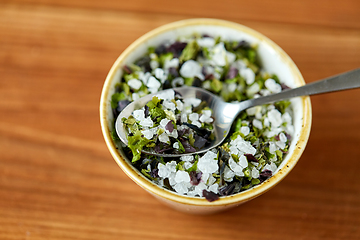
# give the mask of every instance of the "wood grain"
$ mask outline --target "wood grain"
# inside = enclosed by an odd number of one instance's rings
[[[98,110],[101,89],[108,71],[119,54],[135,39],[154,28],[166,23],[192,17],[216,17],[234,21],[248,26],[265,34],[283,48],[296,62],[306,81],[310,82],[360,66],[360,1],[261,1],[182,1],[178,3],[166,1],[149,2],[144,0],[122,1],[17,0],[0,2],[0,239],[241,239],[360,239],[360,183],[358,177],[360,166],[360,132],[359,89],[312,97],[313,123],[308,146],[297,166],[278,186],[262,196],[230,211],[210,216],[193,216],[177,212],[164,206],[132,182],[120,169],[110,155],[101,135]]]

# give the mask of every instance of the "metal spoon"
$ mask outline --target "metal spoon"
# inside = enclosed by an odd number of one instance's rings
[[[240,112],[251,107],[275,102],[296,97],[308,95],[313,95],[317,94],[356,88],[360,88],[360,67],[358,69],[327,78],[323,80],[314,82],[297,88],[289,89],[283,91],[279,93],[257,98],[251,99],[237,103],[229,103],[225,102],[219,97],[203,89],[195,87],[184,87],[174,88],[174,90],[182,95],[183,99],[190,98],[197,98],[207,102],[209,107],[212,108],[214,120],[214,130],[215,140],[211,145],[194,153],[170,154],[151,152],[143,150],[143,153],[165,157],[177,157],[199,153],[204,153],[221,144],[227,136],[231,128],[233,122]],[[133,111],[141,108],[146,105],[147,102],[151,101],[153,96],[159,94],[160,92],[145,96],[129,104],[119,115],[116,121],[115,126],[118,135],[123,143],[128,144],[127,137],[127,132],[124,128],[122,121],[124,117],[129,117]]]

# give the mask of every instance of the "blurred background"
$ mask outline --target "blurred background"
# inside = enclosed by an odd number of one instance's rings
[[[143,34],[164,24],[183,19],[204,17],[225,19],[245,25],[264,34],[286,51],[298,66],[307,83],[360,67],[360,0],[289,1],[285,0],[223,1],[204,0],[160,1],[133,0],[129,1],[37,0],[0,0],[0,239],[232,239],[360,239],[360,182],[358,177],[360,166],[360,130],[359,89],[312,97],[313,121],[311,136],[304,154],[295,168],[279,185],[260,197],[230,211],[208,216],[187,215],[164,206],[130,180],[115,163],[107,149],[101,133],[98,108],[102,86],[112,64],[125,48]]]

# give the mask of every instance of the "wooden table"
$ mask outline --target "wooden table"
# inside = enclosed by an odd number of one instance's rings
[[[258,198],[230,211],[208,216],[187,215],[164,206],[130,180],[115,163],[107,149],[100,130],[98,107],[101,89],[108,71],[115,60],[128,45],[143,34],[158,26],[181,19],[197,17],[222,18],[246,25],[265,34],[283,48],[295,60],[307,83],[335,74],[360,67],[360,2],[356,0],[250,1],[194,1],[190,0],[174,1],[161,0],[157,1],[137,0],[128,1],[18,0],[2,0],[0,4],[0,239],[247,239],[360,239],[360,95],[360,89],[312,97],[313,115],[312,131],[306,150],[294,170],[275,188]]]

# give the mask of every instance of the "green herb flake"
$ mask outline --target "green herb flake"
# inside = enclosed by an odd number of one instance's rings
[[[113,94],[111,100],[111,107],[114,109],[118,107],[118,102],[122,100],[125,100],[126,98],[126,96],[124,92],[117,92]]]
[[[131,150],[133,154],[133,157],[132,162],[136,162],[136,161],[140,160],[141,156],[141,152],[144,146],[148,144],[151,141],[146,138],[142,137],[142,133],[139,131],[138,131],[132,136],[128,136],[128,146]]]
[[[179,58],[180,62],[184,62],[193,59],[195,59],[200,49],[199,45],[198,45],[196,40],[192,40],[194,41],[188,43],[182,52],[182,53]]]
[[[212,91],[216,93],[220,92],[223,86],[223,84],[220,80],[216,79],[213,79],[210,84]]]

